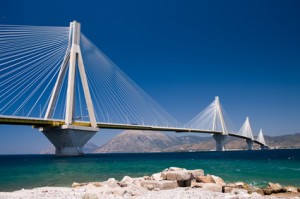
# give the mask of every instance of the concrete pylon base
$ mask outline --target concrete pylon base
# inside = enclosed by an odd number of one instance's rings
[[[269,148],[268,147],[264,145],[260,145],[261,150],[268,150]]]
[[[247,146],[248,151],[249,150],[253,150],[253,140],[248,139],[246,140]]]
[[[100,129],[97,128],[68,125],[64,125],[60,127],[40,128],[39,130],[43,132],[43,133],[50,141],[55,147],[56,149],[55,154],[58,156],[78,156],[83,155],[82,147],[86,144],[89,139]]]
[[[215,139],[216,143],[216,151],[225,151],[225,142],[227,138],[227,135],[214,134],[213,137]]]

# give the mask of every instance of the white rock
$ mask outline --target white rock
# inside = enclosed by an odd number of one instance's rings
[[[149,178],[152,180],[157,180],[155,181],[163,180],[163,179],[161,175],[161,173],[154,173],[156,174],[151,174],[153,175]]]
[[[177,167],[171,167],[167,170],[170,171],[176,171],[185,170],[185,169]]]
[[[223,179],[217,176],[211,175],[211,176],[215,182],[215,183],[220,185],[223,186],[226,184]]]
[[[204,176],[204,171],[202,169],[198,169],[196,170],[188,170],[192,175],[194,179],[198,177],[199,176]]]
[[[132,184],[134,180],[132,180],[134,179],[128,176],[124,176],[122,180],[119,182],[123,183],[128,184],[126,185]]]
[[[142,187],[148,188],[149,185],[152,185],[154,189],[155,188],[158,188],[162,190],[167,189],[173,189],[178,187],[178,185],[176,181],[170,181],[166,180],[162,181],[146,180],[144,181],[142,181],[141,184]]]
[[[213,192],[218,192],[222,193],[222,186],[219,185],[214,183],[199,183],[202,188],[203,189]]]

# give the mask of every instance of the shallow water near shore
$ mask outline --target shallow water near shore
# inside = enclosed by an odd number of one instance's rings
[[[200,168],[204,170],[206,174],[213,174],[221,177],[227,182],[243,181],[256,186],[264,186],[269,182],[277,182],[283,185],[287,185],[300,186],[300,149],[291,149],[287,150],[244,151],[208,152],[194,152],[172,153],[145,153],[103,154],[90,154],[80,157],[56,157],[53,155],[0,155],[0,191],[11,191],[25,188],[29,188],[45,186],[63,186],[70,187],[73,182],[103,181],[112,177],[120,180],[126,175],[133,177],[140,177],[161,171],[166,168],[173,166],[189,169],[196,169]]]

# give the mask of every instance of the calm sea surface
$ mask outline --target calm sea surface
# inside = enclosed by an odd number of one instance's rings
[[[100,154],[86,155],[82,157],[75,157],[63,158],[52,155],[4,155],[0,156],[0,191],[10,191],[25,188],[30,188],[44,186],[65,186],[70,187],[72,182],[103,181],[113,177],[119,180],[126,175],[133,177],[148,175],[172,166],[194,169],[200,168],[204,170],[206,174],[213,174],[222,177],[226,182],[243,181],[258,186],[263,186],[270,181],[273,182],[278,182],[284,185],[289,185],[300,186],[300,149],[295,150],[277,150],[255,151],[237,151],[215,152],[165,153],[120,154]]]

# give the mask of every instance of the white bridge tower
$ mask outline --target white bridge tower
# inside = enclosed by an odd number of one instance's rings
[[[57,102],[64,78],[68,71],[68,78],[65,115],[65,124],[58,127],[40,128],[40,129],[56,148],[56,155],[67,156],[74,156],[83,154],[82,148],[91,137],[98,131],[97,124],[92,101],[87,80],[85,69],[80,47],[80,23],[74,21],[70,23],[69,38],[69,45],[60,69],[58,77],[51,95],[51,96],[44,119],[49,119],[53,117],[53,112]],[[75,90],[75,86],[76,66],[79,72],[89,117],[90,121],[90,126],[82,126],[74,125]]]

